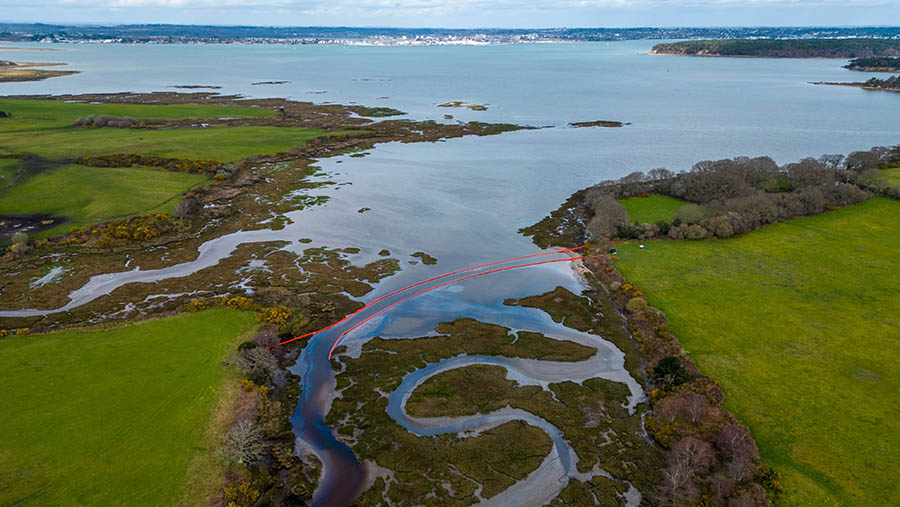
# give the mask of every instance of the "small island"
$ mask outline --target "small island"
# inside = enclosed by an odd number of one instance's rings
[[[475,111],[484,111],[488,110],[487,105],[469,103],[462,101],[451,101],[439,105],[439,107],[465,108]]]
[[[844,68],[851,70],[871,72],[900,72],[900,57],[865,57],[861,58],[853,58]]]
[[[4,60],[0,60],[0,82],[11,82],[36,81],[54,77],[69,75],[79,73],[75,71],[64,71],[35,69],[31,67],[46,66],[58,66],[67,65],[64,63],[48,63],[26,62],[17,62]]]
[[[577,128],[598,127],[614,128],[618,128],[631,124],[618,121],[602,120],[593,121],[575,122],[569,123],[569,127]]]
[[[658,54],[696,56],[729,56],[775,58],[856,58],[877,56],[900,57],[900,40],[887,39],[852,38],[854,39],[765,39],[743,40],[697,40],[656,44],[649,53]]]

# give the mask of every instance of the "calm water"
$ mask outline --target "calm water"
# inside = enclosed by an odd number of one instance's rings
[[[397,107],[413,118],[442,120],[445,113],[459,120],[501,121],[553,128],[434,143],[380,145],[366,158],[339,157],[319,161],[328,179],[353,184],[313,191],[333,196],[328,204],[291,215],[295,223],[280,231],[258,231],[209,245],[203,263],[215,263],[241,241],[290,240],[295,250],[318,245],[362,248],[354,262],[370,261],[384,247],[405,261],[407,255],[420,249],[440,259],[436,266],[406,265],[402,272],[379,285],[366,301],[422,278],[476,264],[539,251],[515,231],[536,221],[579,188],[633,171],[662,167],[686,169],[697,160],[745,155],[770,155],[781,163],[805,157],[900,143],[900,94],[811,85],[810,81],[866,80],[870,75],[842,70],[843,61],[703,58],[648,55],[651,41],[609,43],[422,48],[394,47],[173,45],[169,46],[56,45],[65,52],[0,52],[0,60],[65,61],[83,74],[34,83],[0,84],[0,94],[173,91],[172,85],[220,85],[223,93]],[[540,293],[562,284],[578,291],[579,282],[565,265],[557,264],[478,278],[433,292],[400,306],[347,337],[353,347],[375,335],[403,337],[427,334],[437,323],[465,316],[563,338],[567,333],[542,314],[503,307],[502,299]],[[296,433],[326,461],[326,476],[316,498],[320,503],[345,504],[363,481],[362,469],[321,420],[334,384],[326,352],[344,328],[315,337],[297,364],[305,386],[294,422]],[[76,295],[88,299],[146,275],[131,273],[108,277]],[[632,122],[622,129],[567,129],[568,122],[601,119]],[[451,99],[489,105],[487,112],[435,107]],[[153,278],[183,276],[197,268],[189,264],[150,274]],[[285,85],[251,86],[252,81],[289,80]],[[295,243],[304,237],[313,239],[312,246]],[[621,373],[621,357],[609,369]],[[373,209],[361,215],[355,211],[363,206]]]

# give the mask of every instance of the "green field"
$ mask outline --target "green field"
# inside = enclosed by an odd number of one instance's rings
[[[10,185],[14,178],[16,172],[20,165],[21,161],[16,159],[4,159],[0,158],[0,189],[9,185]]]
[[[147,129],[81,128],[74,127],[15,131],[9,133],[0,128],[0,148],[7,153],[33,153],[42,157],[56,160],[94,154],[119,153],[137,154],[227,162],[264,154],[276,153],[300,146],[312,139],[326,134],[324,130],[301,128],[284,128],[265,126],[235,126],[233,127],[166,129],[153,130]]]
[[[900,167],[896,167],[894,168],[884,169],[880,171],[881,178],[888,184],[896,188],[900,188]]]
[[[129,168],[105,168],[76,165],[67,165],[37,174],[9,191],[0,192],[0,214],[50,214],[69,217],[69,221],[61,225],[34,235],[36,239],[67,232],[70,227],[79,227],[128,215],[171,211],[177,197],[184,191],[207,181],[206,175],[163,171],[158,169],[137,167]]]
[[[71,126],[77,117],[99,114],[140,118],[169,119],[272,116],[275,112],[269,109],[233,106],[179,105],[82,104],[51,100],[0,99],[0,110],[12,114],[11,118],[0,119],[0,154],[30,153],[44,160],[31,160],[28,174],[16,176],[16,171],[23,162],[17,159],[0,159],[0,214],[54,214],[68,217],[70,221],[65,225],[34,235],[40,239],[64,232],[71,226],[83,226],[113,218],[156,211],[170,211],[175,200],[183,191],[203,183],[207,177],[194,174],[178,174],[146,168],[111,169],[71,165],[72,160],[82,156],[121,153],[230,162],[248,157],[285,151],[328,133],[321,129],[242,126],[206,128],[148,129],[84,128]]]
[[[671,222],[676,211],[683,206],[688,203],[666,196],[656,194],[650,196],[625,199],[619,201],[626,209],[628,213],[630,221],[636,223],[655,223],[660,221]]]
[[[650,303],[666,312],[687,353],[695,358],[701,370],[723,385],[727,407],[750,427],[765,461],[783,473],[788,505],[891,505],[900,497],[897,466],[900,453],[900,325],[900,202],[877,198],[864,204],[818,216],[787,221],[734,239],[702,241],[649,241],[644,251],[631,242],[620,246],[617,266],[626,278],[647,294]]]
[[[236,118],[273,116],[277,113],[270,109],[234,106],[198,105],[151,105],[129,104],[99,104],[77,103],[54,100],[10,99],[0,99],[0,111],[12,113],[14,118],[30,118],[48,121],[55,120],[57,126],[69,126],[76,118],[100,114],[122,117],[126,116],[135,118],[176,120],[180,119],[205,118],[209,119],[227,117]]]
[[[82,104],[51,100],[0,99],[0,110],[12,114],[12,118],[0,119],[0,153],[31,153],[51,160],[68,159],[90,154],[130,153],[180,158],[205,159],[227,162],[261,154],[280,152],[303,144],[311,139],[326,134],[321,129],[283,128],[264,126],[243,126],[210,128],[148,129],[83,128],[72,127],[72,122],[79,117],[102,114],[120,117],[127,116],[144,119],[178,120],[183,119],[198,119],[228,117],[234,118],[272,116],[275,112],[267,109],[235,106],[179,105]]]
[[[0,425],[0,505],[173,505],[188,484],[188,464],[199,454],[213,451],[204,447],[204,438],[220,385],[229,373],[221,363],[241,338],[256,327],[254,314],[223,310],[214,310],[100,330],[66,331],[0,339],[0,380],[4,389]]]

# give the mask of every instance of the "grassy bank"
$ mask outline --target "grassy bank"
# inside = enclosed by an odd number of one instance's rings
[[[726,394],[726,406],[750,427],[765,461],[783,473],[788,505],[889,505],[900,493],[896,480],[896,456],[900,455],[900,442],[894,437],[900,429],[897,361],[900,357],[899,322],[896,309],[900,307],[900,239],[896,224],[900,222],[900,203],[879,198],[858,206],[814,217],[786,221],[735,239],[706,241],[650,241],[645,251],[630,243],[621,245],[616,267],[648,296],[650,303],[666,312],[687,353],[694,357],[703,372],[720,382]]]
[[[113,328],[56,332],[44,335],[10,337],[0,340],[0,379],[4,388],[4,409],[0,416],[0,505],[51,505],[74,504],[109,505],[170,505],[177,501],[188,483],[188,466],[198,455],[212,452],[203,443],[219,388],[229,371],[221,363],[239,339],[256,326],[253,314],[222,310],[214,310]]]

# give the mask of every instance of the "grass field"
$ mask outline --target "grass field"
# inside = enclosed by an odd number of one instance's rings
[[[881,176],[884,181],[890,185],[896,188],[900,188],[900,167],[894,167],[896,168],[885,169],[881,170]]]
[[[271,116],[275,111],[258,108],[232,106],[180,105],[85,104],[48,100],[0,99],[0,110],[12,114],[12,118],[0,119],[0,153],[23,152],[54,160],[70,158],[91,154],[118,153],[131,153],[193,159],[209,159],[226,162],[253,156],[278,152],[299,146],[326,133],[318,129],[244,126],[209,128],[151,129],[81,128],[71,126],[77,117],[101,114],[149,119],[196,119],[226,117],[233,118]]]
[[[4,388],[0,428],[0,505],[173,505],[188,485],[188,466],[198,454],[214,452],[204,446],[204,438],[220,385],[230,372],[220,364],[241,338],[256,326],[254,315],[226,310],[214,310],[100,330],[66,331],[0,339],[0,379]]]
[[[0,189],[7,186],[11,183],[16,172],[21,162],[20,160],[14,159],[0,159]]]
[[[53,100],[11,99],[0,99],[0,111],[12,113],[14,119],[22,118],[39,119],[45,121],[54,121],[56,126],[68,126],[79,117],[101,114],[122,117],[126,116],[144,119],[159,119],[172,120],[198,118],[214,118],[229,117],[236,118],[274,116],[276,112],[268,109],[248,107],[205,105],[150,105],[128,104],[97,104],[75,103]]]
[[[620,200],[619,202],[624,205],[628,213],[630,221],[636,223],[655,223],[661,221],[671,222],[676,211],[687,203],[667,196],[659,195],[646,196]]]
[[[30,130],[5,133],[0,127],[0,147],[8,153],[25,152],[56,160],[93,154],[121,153],[153,155],[165,157],[212,160],[227,162],[258,155],[275,153],[305,144],[309,140],[326,134],[324,130],[301,128],[284,128],[264,126],[235,126],[231,127],[147,130],[143,129],[82,128],[76,127]]]
[[[818,216],[787,221],[734,239],[702,241],[650,241],[645,251],[630,243],[621,246],[616,264],[626,278],[646,293],[651,304],[665,311],[688,354],[695,358],[701,370],[723,385],[727,407],[750,427],[765,460],[784,475],[787,505],[891,505],[900,497],[900,484],[897,479],[900,450],[900,321],[900,202],[877,198],[864,204]]]
[[[284,151],[300,146],[317,137],[333,134],[320,129],[243,126],[207,128],[150,129],[80,128],[71,126],[75,118],[97,114],[143,118],[168,119],[271,116],[275,111],[259,108],[231,106],[179,105],[85,104],[48,100],[0,99],[0,111],[11,113],[13,117],[0,119],[0,154],[29,153],[45,159],[34,161],[28,175],[13,178],[22,161],[15,159],[0,159],[0,214],[54,214],[68,217],[70,221],[65,225],[34,235],[42,239],[67,231],[70,226],[82,226],[113,218],[155,211],[168,211],[182,191],[205,182],[205,176],[173,173],[145,168],[112,169],[75,166],[70,162],[80,156],[120,153],[229,162],[253,156]]]
[[[14,188],[0,192],[0,214],[50,214],[69,217],[69,222],[33,235],[34,239],[48,237],[68,231],[73,226],[79,227],[106,220],[129,215],[171,211],[176,199],[183,191],[207,181],[207,175],[172,172],[151,168],[104,168],[75,165],[67,165],[37,174]]]

